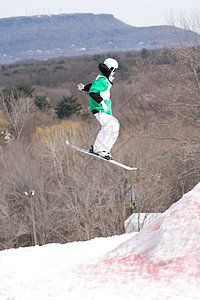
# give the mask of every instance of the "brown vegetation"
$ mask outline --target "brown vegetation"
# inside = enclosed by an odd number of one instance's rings
[[[96,76],[98,62],[104,60],[105,56],[86,56],[39,62],[28,62],[1,67],[0,77],[3,88],[8,85],[14,85],[20,81],[25,81],[34,86],[36,93],[46,95],[50,100],[51,108],[41,111],[33,104],[33,98],[21,98],[20,102],[13,102],[13,109],[6,111],[3,97],[0,124],[1,128],[12,133],[13,139],[8,142],[2,141],[0,172],[1,179],[0,190],[0,249],[53,242],[64,242],[89,239],[98,236],[105,236],[122,233],[124,220],[133,212],[162,212],[189,190],[199,181],[200,169],[199,160],[200,156],[199,145],[200,107],[199,103],[200,97],[199,81],[200,77],[199,46],[188,48],[183,45],[173,50],[165,49],[158,51],[115,53],[114,57],[119,60],[120,68],[117,73],[112,95],[114,115],[118,118],[121,124],[121,131],[112,153],[116,159],[130,165],[138,167],[138,172],[129,172],[77,152],[66,146],[65,140],[69,139],[72,143],[88,148],[94,141],[99,126],[93,117],[84,120],[79,115],[66,120],[59,120],[55,113],[55,107],[63,95],[77,95],[82,106],[82,111],[86,113],[88,104],[88,95],[76,92],[76,82],[88,83]],[[55,66],[63,66],[55,71]]]

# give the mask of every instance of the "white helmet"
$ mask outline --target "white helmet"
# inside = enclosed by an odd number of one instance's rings
[[[113,70],[114,72],[118,67],[118,63],[115,59],[111,58],[107,58],[104,62],[104,63],[108,68]]]

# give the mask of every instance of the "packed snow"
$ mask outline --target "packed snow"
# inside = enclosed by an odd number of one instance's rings
[[[90,241],[69,243],[64,245],[54,244],[25,248],[4,250],[0,252],[0,300],[7,300],[75,300],[79,299],[116,300],[132,299],[143,300],[167,300],[171,299],[182,300],[200,299],[200,183],[194,189],[187,193],[176,203],[171,206],[167,211],[159,216],[151,223],[138,233],[132,233],[106,238],[96,238]]]

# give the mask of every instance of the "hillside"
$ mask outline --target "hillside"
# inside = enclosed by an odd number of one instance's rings
[[[77,83],[88,84],[98,75],[98,64],[104,60],[108,54],[86,55],[48,59],[44,61],[33,60],[0,66],[1,105],[0,118],[1,133],[0,174],[2,179],[0,187],[0,249],[34,245],[31,203],[27,193],[35,190],[33,201],[37,240],[40,245],[51,243],[63,243],[89,239],[99,236],[109,236],[123,233],[123,222],[133,213],[161,213],[199,182],[200,174],[200,154],[199,147],[200,109],[198,100],[200,96],[199,85],[199,67],[200,47],[183,48],[133,51],[108,52],[119,62],[119,68],[116,73],[111,95],[114,115],[121,124],[119,137],[112,150],[112,155],[116,160],[128,165],[138,167],[138,172],[131,173],[104,162],[74,151],[65,145],[66,139],[78,146],[89,149],[95,140],[99,129],[96,119],[88,111],[89,96],[85,93],[77,90]],[[83,106],[79,114],[68,115],[60,119],[56,111],[63,99],[76,104],[76,100]]]
[[[170,38],[171,26],[135,27],[126,24],[115,18],[110,14],[97,14],[85,13],[83,14],[64,14],[47,16],[17,17],[0,19],[0,28],[1,32],[0,39],[0,63],[3,64],[31,58],[40,59],[46,59],[61,56],[68,56],[82,54],[89,54],[102,53],[107,51],[120,50],[139,50],[143,48],[151,49],[174,45],[174,41]]]

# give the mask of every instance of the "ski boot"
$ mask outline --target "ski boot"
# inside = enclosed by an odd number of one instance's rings
[[[94,154],[102,157],[107,160],[113,160],[113,158],[110,154],[110,153],[106,151],[102,151],[94,152],[93,147],[93,145],[91,145],[91,149],[90,147],[89,153],[93,153]]]

